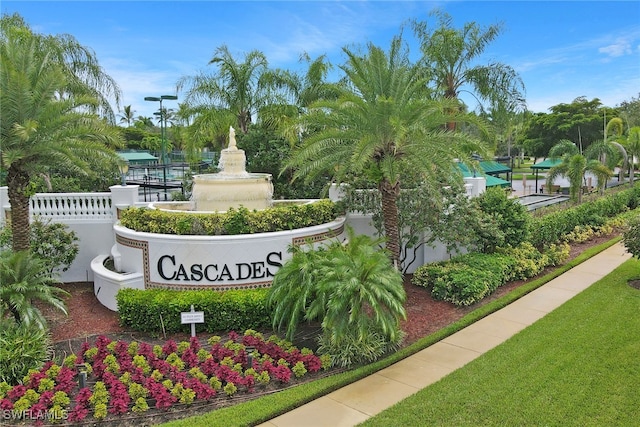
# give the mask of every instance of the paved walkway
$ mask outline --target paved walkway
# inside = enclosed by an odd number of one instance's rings
[[[631,257],[622,244],[618,243],[502,309],[476,322],[468,327],[409,357],[374,374],[264,423],[261,427],[338,427],[355,426],[436,381],[480,356],[546,315],[612,271]]]

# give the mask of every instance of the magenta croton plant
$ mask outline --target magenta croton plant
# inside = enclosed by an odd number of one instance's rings
[[[249,329],[242,336],[232,331],[226,341],[216,336],[209,338],[206,348],[194,337],[188,342],[167,341],[163,346],[137,342],[112,341],[103,336],[98,336],[93,347],[85,342],[78,354],[67,357],[60,366],[48,361],[41,369],[31,371],[22,384],[13,386],[0,382],[0,409],[12,414],[17,424],[25,419],[54,421],[61,420],[76,422],[92,417],[98,421],[112,415],[143,412],[152,407],[165,410],[171,406],[209,400],[221,393],[230,398],[238,393],[250,393],[273,382],[288,383],[293,376],[297,378],[329,368],[329,358],[315,356],[310,349],[299,350],[290,343],[275,336],[265,339],[263,335]],[[85,387],[79,388],[80,371],[87,377]]]

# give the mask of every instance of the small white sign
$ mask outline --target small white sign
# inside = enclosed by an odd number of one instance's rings
[[[187,324],[204,323],[204,312],[200,311],[201,312],[182,312],[181,315],[181,324]]]

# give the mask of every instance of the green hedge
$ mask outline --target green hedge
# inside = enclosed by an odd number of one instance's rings
[[[236,290],[222,292],[213,290],[178,291],[155,289],[141,290],[125,288],[119,291],[116,297],[119,317],[121,325],[143,332],[162,333],[164,324],[164,331],[168,333],[181,332],[187,332],[191,329],[189,325],[182,325],[180,313],[189,311],[192,304],[197,311],[203,311],[205,323],[196,325],[197,330],[213,333],[265,328],[271,326],[271,314],[265,305],[267,289]]]
[[[123,226],[136,231],[164,234],[189,235],[234,235],[281,231],[307,227],[331,222],[344,213],[342,205],[326,199],[309,204],[281,206],[259,211],[250,211],[243,207],[236,209],[230,209],[225,213],[195,213],[162,211],[158,209],[140,208],[133,207],[125,210],[121,213],[120,222]]]
[[[468,306],[489,295],[511,278],[517,262],[515,258],[507,255],[498,254],[471,253],[456,257],[450,261],[423,265],[416,270],[412,280],[413,284],[425,287],[431,290],[432,295],[435,299],[447,301],[459,306]]]
[[[534,218],[531,222],[531,236],[529,242],[524,242],[515,247],[498,248],[497,253],[491,254],[473,253],[456,257],[449,261],[423,265],[415,271],[412,282],[416,285],[430,289],[434,298],[451,302],[457,305],[471,305],[493,292],[497,287],[511,280],[526,279],[537,276],[547,265],[557,265],[565,261],[569,251],[566,243],[561,243],[562,238],[576,232],[576,228],[586,227],[595,229],[606,227],[607,221],[627,211],[635,209],[640,205],[640,184],[634,187],[590,201],[574,207],[550,213],[544,216]]]
[[[628,210],[637,208],[640,204],[640,185],[636,184],[633,188],[597,198],[596,200],[584,203],[578,206],[550,213],[544,216],[533,218],[530,224],[531,230],[530,243],[539,249],[546,247],[561,240],[562,236],[571,232],[578,226],[600,226],[604,224],[606,219],[614,217]]]
[[[466,306],[474,304],[492,293],[500,286],[512,280],[521,279],[526,279],[536,276],[548,265],[564,262],[569,251],[563,246],[555,246],[548,251],[549,254],[540,252],[527,241],[514,248],[499,249],[499,252],[490,254],[478,253],[471,253],[455,257],[448,261],[426,264],[416,270],[412,279],[412,284],[430,289],[434,299],[447,301],[459,306]]]

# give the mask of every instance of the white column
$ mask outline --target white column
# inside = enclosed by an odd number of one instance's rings
[[[486,179],[483,177],[469,177],[464,179],[465,184],[471,184],[472,186],[471,196],[475,198],[486,191]]]
[[[137,185],[116,185],[109,187],[111,191],[112,205],[112,209],[114,209],[114,220],[119,221],[119,211],[131,206],[133,206],[137,203],[139,186]]]
[[[110,187],[111,192],[112,208],[114,211],[114,222],[118,221],[120,217],[120,211],[136,204],[138,197],[139,185],[115,185]],[[118,250],[118,245],[114,244],[111,250],[111,255],[113,258],[116,271],[121,271],[121,255]]]
[[[6,211],[10,211],[10,206],[8,194],[8,187],[4,186],[0,188],[0,223],[4,223],[6,219]]]
[[[348,184],[341,184],[339,185],[334,183],[330,185],[329,192],[328,196],[331,201],[336,202],[341,200],[344,199],[345,195],[345,188]]]

